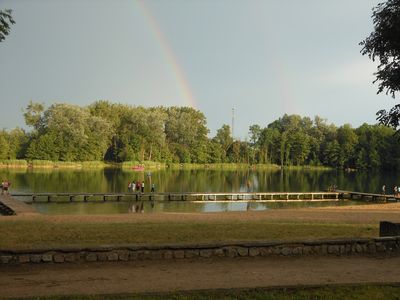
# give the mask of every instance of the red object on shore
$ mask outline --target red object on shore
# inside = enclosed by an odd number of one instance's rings
[[[135,171],[143,171],[144,170],[144,166],[138,165],[134,166],[131,168]]]

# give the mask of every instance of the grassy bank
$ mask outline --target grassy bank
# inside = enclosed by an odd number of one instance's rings
[[[82,168],[86,169],[91,168],[103,168],[111,166],[116,166],[114,165],[100,161],[89,161],[77,162],[57,161],[57,162],[46,160],[34,160],[30,161],[24,160],[2,160],[0,163],[0,168],[32,168],[61,169],[71,169],[69,168],[77,169]]]
[[[135,223],[127,222],[108,222],[88,220],[87,222],[66,220],[59,222],[56,218],[46,217],[28,220],[2,219],[0,225],[0,249],[18,249],[65,246],[93,246],[107,244],[117,245],[122,244],[155,244],[178,243],[192,243],[226,241],[267,240],[288,240],[334,238],[351,237],[373,237],[378,236],[378,224],[343,224],[316,222],[274,222],[262,220],[238,221],[213,221],[209,222],[193,221],[171,222],[156,221]]]
[[[336,286],[314,287],[283,288],[265,289],[260,288],[256,289],[242,289],[238,290],[232,289],[227,290],[183,292],[177,292],[150,294],[118,295],[84,296],[63,296],[24,298],[25,299],[53,299],[55,300],[62,299],[101,300],[99,299],[110,300],[126,300],[130,299],[157,300],[161,299],[172,300],[227,300],[240,299],[244,300],[248,299],[283,300],[307,300],[312,299],[317,300],[321,299],[339,300],[346,299],[361,300],[368,299],[372,300],[391,299],[399,299],[400,289],[400,285],[354,285]]]
[[[0,160],[0,168],[27,168],[28,166],[28,162],[25,160],[19,160],[16,159],[12,160]]]
[[[202,170],[206,169],[215,170],[242,170],[246,169],[259,170],[278,170],[282,168],[278,165],[274,164],[257,164],[235,163],[219,163],[207,164],[185,163],[165,163],[150,161],[128,161],[120,163],[115,163],[100,161],[94,161],[72,162],[64,161],[36,160],[29,161],[16,159],[14,160],[0,160],[0,168],[36,168],[59,169],[64,169],[73,168],[78,169],[101,168],[110,167],[121,168],[126,170],[130,170],[134,167],[138,166],[142,166],[145,170],[166,169],[166,168],[174,170],[184,169],[185,170],[195,170],[197,169]],[[283,169],[290,170],[330,170],[330,167],[320,166],[284,166]]]

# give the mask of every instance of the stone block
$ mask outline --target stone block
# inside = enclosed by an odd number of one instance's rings
[[[57,263],[63,263],[65,261],[65,257],[64,254],[55,254],[53,257],[54,262]]]
[[[152,251],[146,250],[145,250],[141,252],[143,254],[141,254],[143,259],[147,259],[145,260],[151,259],[153,258],[153,254]]]
[[[344,245],[340,245],[339,250],[341,255],[347,254],[346,253],[346,246]]]
[[[319,245],[315,245],[317,246],[313,246],[312,249],[314,254],[321,255],[322,253],[322,247]]]
[[[296,247],[292,250],[292,254],[295,255],[301,255],[303,254],[303,250],[302,247]]]
[[[42,256],[39,254],[34,254],[30,256],[30,261],[34,263],[40,263],[42,259]]]
[[[151,255],[150,251],[146,250],[140,250],[136,251],[137,255],[137,259],[140,260],[142,260],[151,259]]]
[[[107,253],[103,252],[101,252],[97,254],[97,257],[98,261],[105,261],[109,260],[107,258]]]
[[[117,253],[113,252],[109,252],[108,254],[107,252],[107,260],[110,261],[118,261],[118,257],[119,258]]]
[[[209,249],[201,249],[199,255],[200,253],[200,257],[206,258],[210,258],[212,256],[213,252],[213,250]]]
[[[174,253],[174,258],[177,259],[183,259],[185,256],[185,251],[183,250],[175,250]]]
[[[191,258],[198,257],[199,255],[199,250],[185,250],[185,258]]]
[[[329,254],[338,254],[340,253],[340,249],[338,245],[329,245],[328,248],[328,250],[327,250]]]
[[[275,247],[273,248],[272,249],[272,253],[275,255],[280,255],[280,248],[279,247]]]
[[[385,252],[386,250],[386,248],[384,244],[382,243],[377,243],[376,247],[377,245],[377,251],[380,252]]]
[[[21,263],[26,263],[30,262],[30,258],[29,255],[22,255],[18,256],[18,262]]]
[[[74,253],[69,253],[65,255],[65,261],[68,262],[74,262],[76,261],[76,257]]]
[[[13,257],[9,255],[4,255],[6,256],[0,256],[0,262],[3,264],[7,264],[11,262],[12,262]]]
[[[292,249],[288,247],[283,247],[281,250],[281,254],[285,256],[291,255],[292,253]]]
[[[159,260],[163,258],[163,252],[160,250],[155,250],[151,251],[151,259],[154,260]]]
[[[171,250],[167,250],[163,252],[163,258],[168,260],[173,258],[173,252]]]
[[[215,249],[213,252],[213,256],[222,257],[224,257],[224,252],[222,248],[217,248],[219,249]]]
[[[42,261],[45,262],[52,262],[53,260],[53,255],[51,254],[43,254],[42,257]]]
[[[260,255],[260,249],[256,247],[253,247],[249,249],[249,256],[251,257],[255,257]]]
[[[128,261],[129,259],[129,251],[121,251],[118,256],[119,256],[119,260],[122,261]]]
[[[95,253],[88,253],[85,257],[85,261],[90,262],[98,261],[97,260],[97,254]]]
[[[367,252],[371,254],[375,254],[377,251],[375,243],[369,243],[367,246]]]
[[[238,255],[242,257],[245,257],[249,255],[249,251],[248,248],[242,247],[238,247],[237,250]],[[269,247],[268,250],[270,250]],[[263,249],[266,250],[268,249]]]
[[[362,245],[358,244],[356,244],[355,248],[355,252],[358,253],[362,253],[363,251],[363,249]]]
[[[303,255],[312,255],[313,253],[312,247],[308,246],[304,246],[303,249]]]
[[[226,247],[224,248],[223,249],[224,253],[226,257],[228,257],[232,258],[238,256],[237,251],[234,247]]]
[[[325,244],[324,243],[321,247],[321,252],[319,252],[323,255],[327,255],[328,253],[328,246]]]

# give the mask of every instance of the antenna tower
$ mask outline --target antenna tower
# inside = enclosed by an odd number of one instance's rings
[[[232,118],[231,131],[232,139],[234,139],[234,120],[235,116],[234,114],[235,110],[234,112],[234,107],[232,107]]]

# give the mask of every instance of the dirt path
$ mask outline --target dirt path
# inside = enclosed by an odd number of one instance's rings
[[[229,259],[194,261],[152,261],[136,263],[104,263],[52,265],[26,265],[0,268],[0,298],[32,296],[86,294],[111,294],[176,291],[210,289],[245,288],[280,286],[368,283],[400,282],[400,257],[383,259],[359,257],[336,258],[320,257],[316,258],[308,257],[301,258],[286,258],[274,259],[257,258]]]

